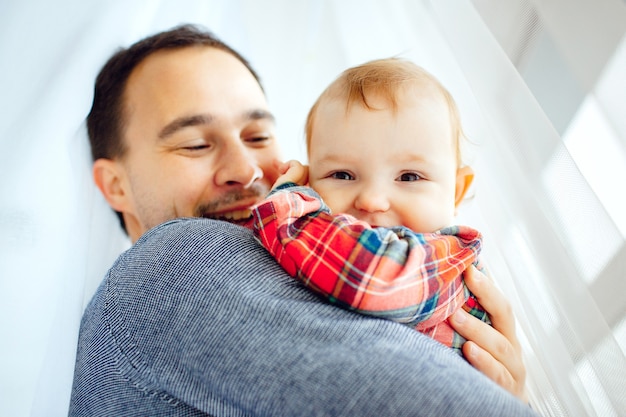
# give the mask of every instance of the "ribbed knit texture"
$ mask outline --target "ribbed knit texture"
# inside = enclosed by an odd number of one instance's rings
[[[160,225],[146,234],[113,265],[85,312],[81,329],[70,409],[70,416],[347,416],[534,416],[529,408],[496,386],[448,349],[412,329],[390,321],[362,316],[327,304],[288,276],[255,241],[250,230],[225,223],[202,219],[180,219]]]

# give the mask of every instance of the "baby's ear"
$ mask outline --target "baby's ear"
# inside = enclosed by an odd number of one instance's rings
[[[463,166],[457,169],[456,181],[455,202],[455,207],[459,206],[473,182],[474,178],[474,174],[473,169],[469,166]]]

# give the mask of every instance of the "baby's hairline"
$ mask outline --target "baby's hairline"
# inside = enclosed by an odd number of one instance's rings
[[[390,111],[392,114],[397,115],[402,107],[402,98],[392,103],[384,97],[377,97],[369,96],[369,101],[355,99],[351,99],[345,94],[323,94],[319,98],[307,121],[306,142],[306,148],[307,154],[310,158],[316,121],[320,117],[319,108],[333,102],[344,104],[344,116],[348,117],[350,113],[356,106],[368,112]],[[453,111],[446,99],[445,95],[441,94],[434,88],[431,93],[443,104],[447,111],[452,129],[450,138],[452,146],[456,152],[457,166],[460,167],[464,166],[461,153],[461,142],[464,138],[460,125],[456,125]],[[422,95],[420,98],[426,97]]]
[[[345,100],[347,112],[356,103],[360,104],[369,111],[384,110],[388,108],[378,109],[370,105],[371,100],[380,99],[387,102],[391,107],[393,112],[397,112],[402,93],[410,87],[421,92],[431,92],[444,99],[448,112],[453,133],[453,139],[457,154],[457,166],[463,166],[462,153],[462,142],[465,138],[461,123],[460,116],[455,100],[449,92],[437,78],[423,68],[408,60],[401,58],[394,57],[370,61],[350,68],[341,73],[320,95],[310,110],[307,119],[305,129],[306,151],[310,156],[311,139],[314,127],[314,120],[319,107],[325,100],[334,99]]]

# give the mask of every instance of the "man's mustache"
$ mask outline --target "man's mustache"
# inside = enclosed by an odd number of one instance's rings
[[[204,215],[222,211],[222,209],[230,206],[242,200],[248,200],[252,198],[257,198],[257,199],[265,197],[269,193],[269,189],[265,184],[257,183],[246,189],[235,189],[221,196],[217,199],[201,205],[196,209],[196,217],[204,217]]]

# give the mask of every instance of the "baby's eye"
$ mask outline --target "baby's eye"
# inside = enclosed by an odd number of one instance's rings
[[[418,174],[410,172],[406,173],[404,173],[400,175],[397,179],[397,181],[407,181],[405,182],[419,181],[421,178]]]
[[[331,178],[339,180],[354,180],[354,177],[350,174],[348,172],[342,171],[336,171],[330,175]]]

